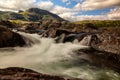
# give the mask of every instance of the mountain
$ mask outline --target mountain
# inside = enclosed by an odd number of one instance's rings
[[[48,11],[37,8],[30,8],[30,9],[23,11],[19,10],[18,13],[5,11],[0,11],[0,20],[16,20],[29,21],[34,21],[47,20],[53,20],[62,21],[66,21],[60,17],[59,16]]]

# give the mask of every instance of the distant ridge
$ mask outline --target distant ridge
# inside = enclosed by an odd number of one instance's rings
[[[30,8],[30,9],[23,11],[19,10],[19,12],[18,13],[6,11],[0,11],[0,20],[18,20],[29,21],[33,21],[48,20],[63,21],[65,21],[65,20],[57,15],[50,12],[46,10],[44,10],[37,8]]]

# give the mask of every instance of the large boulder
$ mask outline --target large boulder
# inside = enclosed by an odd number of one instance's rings
[[[99,35],[98,33],[97,36],[100,41],[99,43],[92,45],[93,47],[100,50],[109,52],[117,54],[120,54],[120,28],[109,28],[103,29],[103,28],[98,30],[100,31]]]
[[[23,46],[26,44],[22,36],[17,33],[11,31],[5,27],[4,26],[0,26],[0,48],[6,47],[10,47]]]
[[[106,68],[106,67],[110,69],[114,70],[120,73],[120,63],[119,65],[120,61],[120,55],[118,54],[116,54],[104,51],[97,50],[93,48],[90,48],[86,49],[82,49],[75,51],[75,55],[76,53],[77,55],[81,62],[82,61],[89,63],[91,65],[92,65],[102,68],[100,67],[105,68]]]

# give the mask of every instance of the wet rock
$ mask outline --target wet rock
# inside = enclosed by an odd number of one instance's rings
[[[4,26],[0,26],[0,48],[7,47],[11,47],[20,46],[24,46],[26,44],[22,36],[16,33],[11,31],[5,27]]]
[[[10,68],[0,69],[0,80],[81,80],[79,79],[69,79],[58,76],[43,74],[39,73],[29,69],[14,67],[8,67]]]
[[[60,37],[57,38],[59,39],[65,37],[64,38],[62,42],[72,42],[76,39],[79,41],[77,42],[81,42],[79,43],[86,46],[90,46],[101,51],[104,51],[116,54],[119,54],[120,56],[120,28],[118,27],[116,28],[99,28],[98,31],[93,32],[92,30],[89,32],[85,32],[84,30],[80,32],[72,32],[68,30],[65,29],[61,30],[56,30],[56,31],[54,30],[52,31],[55,31],[54,34],[55,37],[60,36]],[[90,45],[84,44],[82,43],[84,42],[88,42],[89,44]],[[51,32],[50,30],[48,35],[52,34],[51,33]],[[62,36],[59,35],[64,34],[66,34],[62,37]]]
[[[89,35],[93,35],[92,36],[90,43],[90,46],[95,47],[93,48],[97,49],[117,54],[120,54],[120,29],[119,27],[115,27],[111,28],[112,27],[102,28],[97,28],[93,25],[95,24],[87,23],[86,23],[82,25],[78,24],[74,24],[64,21],[65,22],[56,21],[56,22],[51,20],[47,21],[42,20],[42,21],[34,23],[27,23],[22,26],[21,26],[20,30],[19,28],[16,30],[29,33],[36,33],[42,35],[44,37],[48,37],[53,38],[58,37],[58,41],[59,43],[59,39],[63,38],[64,37],[65,38],[61,41],[64,42],[71,42],[75,40],[76,38],[79,42]],[[11,27],[13,27],[15,26],[8,21],[1,21],[0,24],[3,25]],[[65,34],[62,38],[62,36],[59,35],[62,35]],[[89,34],[89,33],[93,33],[94,34]],[[96,35],[96,39],[95,37]]]
[[[63,34],[68,35],[73,33],[75,33],[65,29],[62,29],[51,28],[45,32],[43,36],[44,37],[49,37],[54,38],[59,36]]]
[[[63,42],[62,40],[63,44],[65,42],[74,42],[72,41],[76,40],[80,43],[79,44],[86,46],[90,46],[99,42],[99,39],[97,37],[97,33],[95,32],[79,32],[79,33],[67,31],[68,30],[64,31],[65,30],[61,31],[63,30],[58,30],[56,33],[57,37],[56,35],[57,38],[55,39],[59,41],[58,39],[59,39],[63,38]],[[90,45],[85,44],[87,43]]]
[[[118,54],[116,54],[104,51],[97,50],[93,48],[89,48],[87,49],[83,49],[75,52],[78,56],[78,58],[84,60],[84,61],[89,63],[90,64],[94,66],[101,67],[99,68],[103,67],[101,68],[106,68],[114,70],[120,73],[120,55]]]

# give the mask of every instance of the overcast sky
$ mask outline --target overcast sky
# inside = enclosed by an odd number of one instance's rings
[[[25,10],[29,8],[34,7],[40,8],[46,10],[47,10],[56,14],[63,18],[71,21],[88,20],[117,20],[119,19],[120,21],[120,0],[0,0],[0,10],[5,10],[14,11],[21,10]]]

